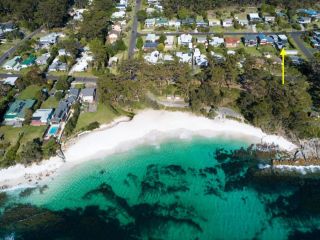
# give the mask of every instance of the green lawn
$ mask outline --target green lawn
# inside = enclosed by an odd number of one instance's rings
[[[80,131],[80,129],[86,126],[91,123],[96,121],[102,124],[111,122],[114,118],[118,116],[111,108],[112,107],[108,106],[102,104],[98,104],[98,108],[97,111],[92,113],[88,112],[84,112],[80,114],[77,124],[76,129],[76,131]]]
[[[43,135],[47,127],[45,126],[24,126],[20,128],[13,127],[9,126],[1,126],[0,128],[0,132],[4,134],[4,139],[14,145],[16,142],[20,133],[24,133],[24,134],[21,140],[21,146],[29,141],[30,141],[35,138],[42,138]]]
[[[246,53],[252,56],[261,56],[261,52],[256,49],[256,47],[244,47]]]
[[[30,85],[19,94],[18,99],[24,100],[25,99],[35,99],[36,94],[40,91],[41,91],[42,87],[37,85]]]
[[[41,108],[56,108],[58,106],[59,102],[54,96],[50,96],[47,100],[42,103]]]

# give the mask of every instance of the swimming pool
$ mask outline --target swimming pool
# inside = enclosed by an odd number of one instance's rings
[[[49,130],[48,133],[49,136],[53,136],[54,135],[58,132],[59,128],[59,125],[52,125]]]

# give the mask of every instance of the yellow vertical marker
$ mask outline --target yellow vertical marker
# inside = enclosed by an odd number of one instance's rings
[[[280,54],[282,57],[282,85],[284,85],[285,75],[285,67],[284,62],[285,64],[284,59],[285,61],[286,52],[284,48],[283,47],[280,53]]]

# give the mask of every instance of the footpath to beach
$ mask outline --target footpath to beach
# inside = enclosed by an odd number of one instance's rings
[[[53,179],[55,175],[78,164],[91,159],[98,159],[117,152],[125,151],[141,144],[156,144],[167,139],[178,138],[185,139],[194,136],[198,136],[210,138],[217,138],[221,137],[226,138],[238,139],[248,143],[262,143],[278,145],[280,149],[287,151],[292,151],[297,148],[293,143],[280,136],[266,134],[260,129],[247,124],[232,120],[226,119],[210,119],[183,112],[176,112],[149,110],[144,110],[136,115],[131,121],[123,117],[120,118],[111,123],[91,132],[83,134],[65,144],[64,148],[65,162],[59,158],[55,157],[27,167],[20,164],[9,168],[0,170],[0,188],[5,189],[19,187],[33,186],[47,180]]]

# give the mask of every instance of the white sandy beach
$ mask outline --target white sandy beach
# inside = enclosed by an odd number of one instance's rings
[[[65,151],[66,163],[56,157],[47,160],[37,165],[26,167],[19,165],[14,166],[7,169],[0,170],[0,188],[24,187],[29,184],[34,185],[42,181],[51,179],[57,173],[88,160],[95,159],[117,152],[127,150],[141,144],[156,144],[168,138],[190,138],[193,136],[201,136],[211,138],[216,137],[235,138],[250,143],[273,143],[279,146],[281,149],[290,151],[296,148],[296,146],[282,137],[274,135],[266,135],[262,130],[249,125],[232,120],[222,119],[217,118],[213,120],[203,117],[196,116],[189,113],[148,110],[145,110],[135,116],[133,120],[129,122],[122,122],[123,118],[117,120],[111,124],[87,134],[82,135],[68,144]]]

